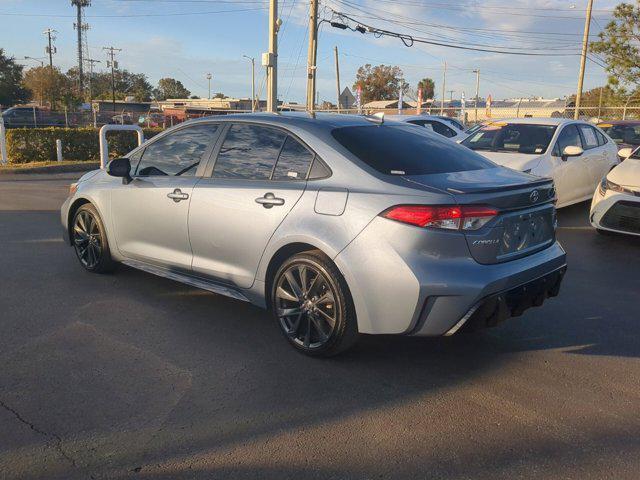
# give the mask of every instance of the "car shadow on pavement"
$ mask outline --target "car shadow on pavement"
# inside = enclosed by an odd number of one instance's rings
[[[627,383],[636,379],[621,360],[639,356],[636,285],[630,275],[640,256],[619,257],[606,238],[586,230],[559,230],[559,235],[568,252],[570,266],[560,296],[490,331],[448,338],[413,338],[390,336],[364,336],[354,349],[339,357],[323,360],[308,358],[291,349],[268,314],[253,306],[124,267],[113,275],[90,275],[81,269],[68,246],[47,239],[60,233],[55,213],[0,212],[0,221],[12,227],[3,234],[2,264],[13,274],[0,291],[4,317],[1,323],[0,426],[0,469],[17,478],[116,478],[141,475],[150,478],[400,478],[415,478],[420,471],[436,476],[481,477],[496,478],[505,470],[513,477],[554,460],[571,468],[582,461],[585,469],[598,459],[591,473],[637,452],[640,429],[636,416],[637,394]],[[594,388],[594,375],[615,382],[609,389]],[[625,238],[616,246],[638,252]]]

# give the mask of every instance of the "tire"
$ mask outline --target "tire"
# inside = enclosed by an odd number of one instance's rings
[[[96,208],[92,204],[88,203],[81,206],[74,214],[71,233],[71,239],[77,258],[84,269],[93,273],[108,273],[113,271],[116,265],[111,256],[105,228]]]
[[[281,265],[271,282],[271,308],[276,321],[285,337],[296,350],[311,356],[332,356],[348,350],[358,339],[357,321],[354,306],[346,281],[333,262],[319,251],[310,251],[293,255]]]

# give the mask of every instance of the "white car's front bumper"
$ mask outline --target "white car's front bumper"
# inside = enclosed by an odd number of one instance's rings
[[[628,192],[621,193],[609,190],[602,195],[598,186],[595,191],[592,201],[589,219],[592,226],[598,229],[640,236],[640,194],[626,193]]]

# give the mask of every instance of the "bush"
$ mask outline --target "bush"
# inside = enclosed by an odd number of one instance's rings
[[[63,160],[99,160],[99,130],[91,128],[23,128],[21,129],[7,129],[6,134],[7,151],[9,162],[13,164],[41,161],[56,161],[56,139],[62,140]],[[132,131],[113,131],[107,133],[107,138],[110,158],[123,156],[137,146],[137,134]],[[162,129],[144,129],[144,139],[149,139],[162,131]]]

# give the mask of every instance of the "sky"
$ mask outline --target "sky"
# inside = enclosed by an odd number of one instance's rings
[[[436,84],[436,99],[441,97],[443,64],[447,63],[446,98],[459,99],[463,92],[467,100],[475,95],[476,75],[473,70],[480,69],[479,97],[491,95],[495,99],[537,96],[552,98],[573,94],[576,89],[587,0],[456,0],[320,0],[320,19],[339,21],[353,28],[359,23],[429,41],[469,48],[545,55],[509,55],[501,53],[469,50],[416,42],[408,48],[400,39],[333,28],[328,22],[321,22],[318,43],[317,88],[320,100],[336,101],[334,46],[338,46],[341,87],[352,87],[358,67],[366,63],[400,66],[408,83],[414,87],[421,78],[432,77]],[[106,70],[106,45],[122,49],[117,56],[120,67],[136,73],[145,73],[154,86],[161,77],[174,77],[195,95],[207,97],[207,72],[212,74],[212,90],[233,97],[249,97],[251,92],[251,64],[243,55],[255,57],[257,94],[265,98],[264,68],[260,66],[260,55],[268,49],[268,0],[92,0],[87,12],[89,56],[102,62],[96,65],[96,70]],[[69,0],[0,0],[0,47],[28,67],[38,65],[33,60],[23,60],[24,56],[44,57],[45,37],[42,32],[49,27],[57,30],[54,63],[64,71],[77,64],[75,21],[75,9]],[[303,102],[305,93],[309,1],[305,0],[280,0],[279,15],[283,22],[279,32],[279,56],[278,94],[280,100]],[[610,19],[617,0],[595,0],[590,38],[594,39]],[[601,66],[589,59],[585,77],[585,90],[606,84],[606,73]]]

